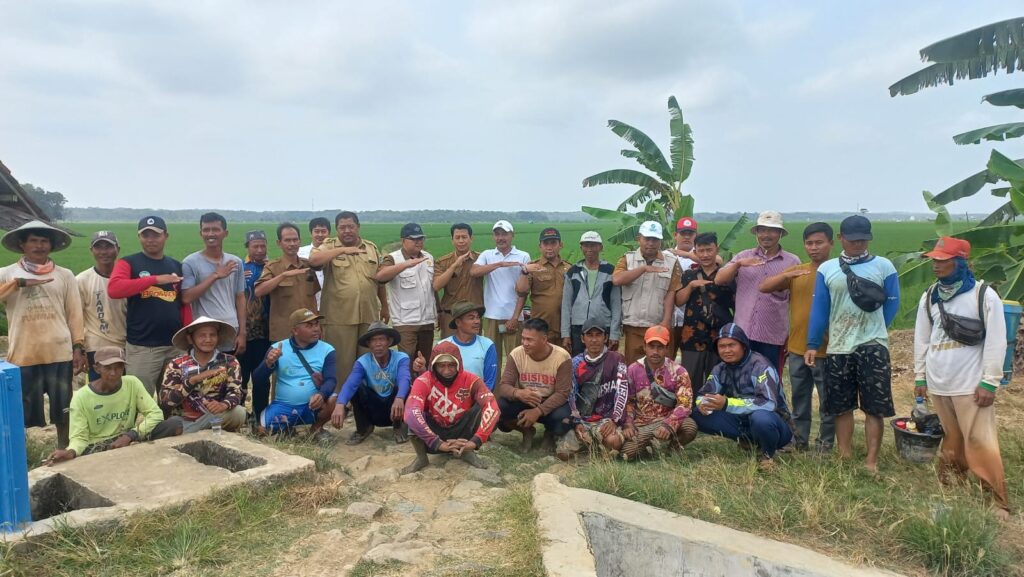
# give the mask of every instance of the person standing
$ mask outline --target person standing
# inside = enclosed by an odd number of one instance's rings
[[[442,338],[450,337],[455,332],[451,327],[453,317],[452,309],[458,302],[484,303],[483,278],[471,276],[470,269],[479,257],[480,253],[472,250],[473,228],[467,223],[455,223],[450,230],[454,251],[436,259],[433,286],[434,292],[442,293],[439,303],[438,321]]]
[[[697,258],[695,252],[695,240],[698,233],[697,221],[690,216],[684,216],[677,221],[674,236],[675,245],[670,251],[677,259],[681,269],[681,273],[685,275],[689,271],[697,267]],[[675,350],[670,352],[669,356],[675,359],[675,353],[682,350],[683,327],[685,323],[685,307],[676,304],[673,315],[673,341]]]
[[[515,286],[523,266],[531,260],[529,254],[516,248],[512,243],[514,239],[514,230],[512,224],[505,220],[499,220],[492,226],[492,234],[495,244],[495,249],[482,251],[470,270],[470,275],[475,278],[487,277],[484,292],[485,317],[483,330],[484,334],[495,343],[497,356],[500,360],[519,344],[519,324],[522,319],[514,314],[518,299]]]
[[[522,311],[527,295],[531,300],[531,318],[539,318],[545,320],[550,328],[548,339],[553,344],[561,345],[561,316],[563,289],[565,280],[565,274],[572,265],[561,258],[560,252],[563,246],[559,230],[550,227],[542,230],[540,234],[540,246],[541,256],[524,266],[515,287],[518,297],[515,311]],[[514,312],[513,316],[519,316]]]
[[[50,422],[57,427],[57,449],[67,448],[69,441],[69,427],[68,412],[71,401],[73,375],[86,370],[85,335],[82,306],[74,275],[70,270],[56,265],[50,255],[71,245],[71,238],[66,232],[34,219],[5,234],[0,242],[6,249],[22,255],[18,261],[0,270],[0,286],[8,289],[1,292],[8,319],[9,343],[7,360],[20,368],[25,427],[46,427],[44,393],[49,401]]]
[[[374,279],[380,265],[381,257],[377,246],[372,242],[360,237],[360,224],[357,214],[343,210],[336,216],[335,223],[337,238],[326,238],[321,245],[313,250],[309,257],[310,265],[324,273],[320,313],[323,317],[323,339],[334,347],[337,357],[337,377],[340,384],[347,378],[357,357],[367,351],[358,347],[358,338],[369,329],[370,324],[378,320],[388,321],[386,288]]]
[[[684,324],[679,334],[682,363],[696,389],[703,385],[712,369],[720,360],[714,343],[721,328],[733,321],[735,304],[735,283],[719,285],[714,282],[720,268],[717,236],[714,232],[698,234],[695,240],[695,255],[699,266],[683,271],[681,279],[682,288],[676,293],[675,300],[677,307],[682,306],[684,311]]]
[[[976,282],[968,262],[971,248],[969,241],[943,236],[925,256],[932,259],[932,268],[937,280],[920,298],[915,327],[914,351],[915,395],[922,398],[929,393],[944,432],[940,454],[941,474],[944,481],[957,480],[972,472],[994,499],[998,518],[1005,521],[1010,518],[1009,497],[999,445],[994,403],[1002,375],[1002,366],[1006,348],[1006,329],[1002,303],[998,294],[986,284]],[[959,328],[981,324],[981,331],[970,335],[960,334]]]
[[[623,353],[628,366],[644,355],[646,330],[652,326],[661,325],[667,329],[671,326],[676,292],[681,288],[681,271],[676,258],[671,252],[662,250],[663,232],[661,224],[654,221],[646,221],[640,225],[637,240],[639,246],[637,250],[628,252],[621,257],[614,270],[612,281],[615,286],[621,286],[623,326],[622,332],[625,343]],[[670,343],[668,348],[675,350]]]
[[[194,317],[204,316],[225,322],[237,331],[237,335],[232,349],[235,356],[244,354],[247,342],[246,286],[242,258],[224,252],[223,243],[228,234],[226,219],[218,213],[210,212],[200,216],[200,236],[204,243],[204,248],[187,256],[182,263],[182,299],[185,304],[191,304]]]
[[[263,360],[270,345],[269,334],[269,299],[255,293],[255,285],[261,277],[266,266],[267,246],[266,233],[260,229],[246,232],[245,245],[247,253],[243,266],[245,285],[246,328],[247,340],[245,352],[237,357],[241,368],[242,406],[248,394],[248,389],[252,371]]]
[[[401,248],[385,256],[375,276],[376,280],[387,287],[391,322],[401,337],[399,349],[411,358],[416,357],[418,353],[425,357],[429,356],[433,345],[434,328],[437,321],[436,301],[433,288],[434,270],[433,255],[423,250],[425,235],[420,225],[416,223],[408,223],[401,228]],[[401,421],[403,417],[400,413],[397,420]]]
[[[758,289],[762,281],[800,263],[799,258],[783,249],[779,241],[789,233],[783,225],[782,215],[775,211],[760,212],[755,225],[750,229],[757,239],[758,247],[739,252],[717,273],[715,282],[720,285],[727,285],[735,281],[736,291],[735,323],[744,328],[749,339],[749,348],[769,359],[781,374],[784,357],[784,348],[788,331],[788,319],[789,291],[763,293]]]
[[[331,228],[330,222],[327,218],[321,217],[317,217],[310,220],[309,225],[309,229],[311,236],[311,244],[302,246],[298,250],[297,254],[299,258],[308,259],[313,249],[318,247],[330,236]],[[322,270],[318,270],[314,272],[320,287],[324,286],[324,274]],[[315,296],[316,307],[310,309],[319,311],[321,303],[321,292],[318,290]]]
[[[138,224],[138,234],[142,251],[119,259],[115,265],[108,284],[108,296],[114,299],[127,298],[126,373],[139,379],[151,395],[155,395],[167,363],[181,354],[172,344],[172,338],[182,327],[192,321],[191,307],[183,303],[181,294],[182,266],[178,261],[165,255],[164,249],[168,234],[164,218],[152,215],[141,218]]]
[[[839,237],[843,250],[838,258],[828,260],[819,266],[809,324],[805,363],[813,367],[827,327],[829,352],[824,361],[825,413],[835,416],[836,435],[840,456],[846,459],[852,457],[853,411],[858,408],[865,413],[866,469],[877,473],[877,460],[883,437],[883,418],[895,415],[891,389],[891,369],[887,330],[899,309],[900,294],[896,268],[887,258],[869,254],[868,243],[873,238],[870,220],[856,214],[841,221]]]
[[[125,345],[127,301],[123,299],[111,299],[107,292],[110,277],[118,258],[119,246],[116,235],[110,231],[102,230],[93,234],[89,248],[96,265],[76,275],[76,281],[83,307],[86,352],[89,367],[88,377],[91,382],[101,378],[95,367],[94,353],[100,348],[109,346],[124,350]]]
[[[587,231],[581,236],[580,245],[584,258],[566,271],[561,304],[561,328],[562,345],[574,356],[582,354],[585,348],[583,337],[583,326],[589,319],[601,323],[609,349],[617,352],[621,335],[622,309],[621,289],[612,282],[614,266],[601,258],[603,244],[601,236],[595,231]]]
[[[771,293],[786,290],[790,291],[788,350],[787,362],[790,376],[793,417],[799,435],[795,445],[798,450],[808,450],[812,417],[812,398],[814,390],[818,391],[820,424],[815,449],[819,452],[831,452],[834,443],[835,435],[834,417],[824,412],[824,382],[820,366],[808,366],[803,359],[806,348],[808,327],[816,280],[816,274],[820,265],[829,259],[833,244],[833,229],[827,223],[818,222],[808,225],[803,232],[804,247],[810,261],[790,268],[763,281],[760,286],[761,293]],[[827,335],[818,350],[816,359],[820,361],[826,356]]]

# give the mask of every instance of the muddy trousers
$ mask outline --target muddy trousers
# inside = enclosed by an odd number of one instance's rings
[[[972,394],[951,396],[933,395],[931,397],[936,412],[939,416],[945,434],[941,445],[940,476],[943,480],[948,480],[951,473],[959,477],[964,477],[969,470],[992,495],[996,505],[1000,508],[1009,510],[1008,493],[1003,464],[999,448],[994,405],[982,408],[976,404]]]

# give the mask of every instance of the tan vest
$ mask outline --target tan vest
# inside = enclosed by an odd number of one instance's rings
[[[432,284],[434,273],[434,259],[428,252],[422,251],[427,260],[409,269],[404,270],[387,283],[389,310],[393,326],[402,326],[432,324],[437,321],[436,305]],[[390,253],[396,265],[406,261],[401,250]]]
[[[671,281],[673,267],[676,263],[676,257],[668,251],[662,251],[660,257],[653,262],[652,266],[667,268],[667,272],[652,274],[645,273],[630,284],[621,287],[623,325],[638,327],[650,327],[660,323],[664,315],[664,298]],[[633,251],[625,254],[627,270],[633,270],[647,264],[638,251]]]

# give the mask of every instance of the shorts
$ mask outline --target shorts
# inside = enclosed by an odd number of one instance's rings
[[[318,411],[311,410],[308,404],[298,405],[292,405],[273,400],[261,414],[259,422],[268,432],[275,433],[290,429],[300,425],[311,425],[316,422]]]
[[[823,378],[824,382],[824,400],[822,405],[824,413],[830,415],[840,415],[858,408],[866,414],[875,417],[889,417],[895,415],[891,387],[891,367],[888,347],[878,344],[865,344],[857,347],[851,354],[828,354],[824,360]]]
[[[72,384],[73,370],[71,361],[58,362],[21,367],[20,371],[25,427],[45,427],[44,394],[48,397],[50,420],[51,424],[68,424],[68,413],[72,395]]]

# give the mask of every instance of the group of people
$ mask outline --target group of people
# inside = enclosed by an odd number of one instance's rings
[[[227,220],[216,212],[202,215],[199,228],[204,248],[178,261],[163,252],[168,233],[165,220],[153,214],[138,221],[139,252],[121,258],[117,235],[99,230],[90,239],[95,265],[76,277],[50,257],[70,244],[68,233],[35,220],[4,235],[3,245],[23,257],[0,271],[0,296],[8,309],[11,362],[21,367],[26,426],[44,426],[44,393],[58,434],[53,462],[150,439],[214,428],[237,431],[248,422],[257,433],[282,433],[304,424],[325,440],[353,414],[354,430],[346,442],[360,444],[379,427],[390,427],[396,443],[411,441],[417,455],[405,472],[426,467],[428,453],[450,453],[475,466],[485,466],[475,452],[496,429],[521,431],[524,449],[531,449],[538,423],[543,426],[543,447],[568,460],[583,450],[631,459],[687,445],[700,433],[727,437],[750,447],[769,470],[778,451],[811,450],[851,458],[855,409],[865,413],[866,468],[876,472],[885,419],[894,415],[887,331],[899,308],[900,289],[893,263],[869,252],[871,222],[860,214],[843,219],[837,236],[843,250],[833,258],[834,231],[826,222],[810,223],[801,234],[808,263],[781,247],[788,232],[778,211],[764,211],[751,229],[756,245],[723,262],[715,232],[700,232],[693,217],[680,218],[670,239],[659,222],[642,223],[636,245],[613,264],[602,259],[603,238],[591,230],[578,239],[583,258],[574,264],[562,259],[563,238],[553,226],[540,231],[537,259],[515,246],[515,228],[503,219],[492,225],[493,250],[473,251],[473,227],[461,222],[450,227],[453,252],[437,258],[423,250],[425,233],[416,222],[401,226],[399,248],[386,254],[360,234],[359,217],[345,210],[331,222],[320,217],[308,223],[312,242],[303,247],[299,226],[284,222],[275,229],[281,257],[267,260],[268,236],[259,229],[244,234],[245,259],[225,252]],[[993,289],[973,279],[967,241],[943,237],[929,254],[937,280],[920,301],[914,344],[918,394],[930,394],[945,430],[941,461],[944,474],[971,472],[991,491],[1001,516],[1010,511],[993,410],[1006,343],[1001,301]],[[85,370],[91,382],[72,395],[71,376]],[[819,427],[812,445],[813,391],[818,393]],[[785,367],[789,374],[788,396],[781,378]]]

